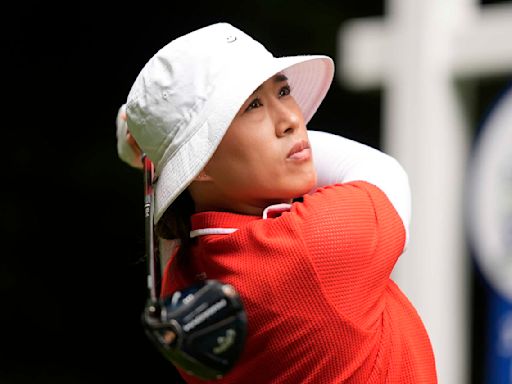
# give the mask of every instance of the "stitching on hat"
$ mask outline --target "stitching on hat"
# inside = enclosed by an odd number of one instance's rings
[[[196,116],[200,115],[197,113],[200,108],[200,104],[204,105],[205,110],[203,114],[203,118],[192,127],[191,128],[191,133],[179,148],[177,147],[169,153],[170,148],[169,144],[173,139],[167,135],[157,150],[158,151],[165,147],[167,149],[163,151],[160,164],[156,167],[158,168],[157,172],[159,173],[165,164],[167,164],[174,157],[177,152],[190,141],[204,124],[208,118],[210,111],[209,100],[211,95],[209,94],[207,98],[199,100],[190,108],[188,115],[188,119],[184,119],[179,123],[175,127],[176,130],[180,130],[182,127],[191,122],[190,116]],[[205,101],[201,104],[200,101]]]

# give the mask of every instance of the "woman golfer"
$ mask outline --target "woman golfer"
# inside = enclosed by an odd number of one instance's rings
[[[158,236],[180,241],[165,268],[162,292],[163,297],[205,279],[214,279],[231,284],[240,294],[247,314],[248,329],[245,347],[236,366],[217,383],[437,383],[436,370],[430,341],[418,313],[390,277],[393,267],[407,244],[410,209],[410,193],[407,175],[393,158],[371,147],[328,133],[307,130],[306,126],[328,91],[333,77],[333,62],[328,56],[314,55],[276,58],[259,43],[240,30],[226,23],[217,23],[191,32],[172,41],[157,52],[142,69],[129,92],[125,107],[128,135],[120,134],[120,141],[135,143],[155,164],[155,224]],[[183,379],[190,384],[204,382],[180,369]],[[134,159],[119,151],[123,159]]]

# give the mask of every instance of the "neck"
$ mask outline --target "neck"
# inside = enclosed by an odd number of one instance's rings
[[[247,215],[256,216],[261,216],[265,208],[272,205],[283,203],[291,203],[293,200],[262,200],[262,201],[253,203],[235,202],[230,202],[227,205],[225,201],[221,204],[216,204],[212,202],[196,202],[196,212],[214,211],[221,212],[229,212]]]

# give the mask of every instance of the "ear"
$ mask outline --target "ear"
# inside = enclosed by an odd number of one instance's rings
[[[198,181],[200,182],[205,181],[209,181],[213,180],[211,176],[208,175],[204,169],[194,178],[194,181]]]

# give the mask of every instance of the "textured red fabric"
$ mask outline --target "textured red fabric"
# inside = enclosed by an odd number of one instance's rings
[[[233,370],[215,383],[415,383],[437,383],[435,365],[430,341],[420,318],[410,302],[390,278],[390,274],[404,247],[405,231],[400,218],[383,192],[367,182],[353,182],[322,188],[292,205],[291,209],[278,217],[265,219],[226,212],[201,212],[192,217],[192,228],[239,228],[236,232],[226,235],[209,235],[199,237],[187,256],[190,269],[178,271],[171,261],[165,270],[162,295],[166,295],[204,278],[217,279],[233,285],[241,295],[248,317],[248,338],[243,354]],[[182,373],[188,384],[205,382]]]

